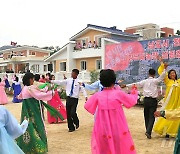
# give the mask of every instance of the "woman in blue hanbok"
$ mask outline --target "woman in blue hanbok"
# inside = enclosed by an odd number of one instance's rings
[[[12,102],[14,103],[18,103],[23,101],[22,100],[17,98],[17,97],[21,92],[22,91],[20,81],[19,83],[19,78],[17,77],[15,77],[15,80],[13,82],[12,87],[14,91],[14,94]]]
[[[23,121],[21,125],[19,125],[17,121],[11,114],[7,109],[1,106],[0,107],[0,154],[24,154],[24,153],[18,146],[14,140],[15,139],[23,134],[26,130],[28,125],[28,121],[26,120]]]

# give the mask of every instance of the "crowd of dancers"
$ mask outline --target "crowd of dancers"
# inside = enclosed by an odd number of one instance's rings
[[[78,78],[79,70],[73,68],[70,79],[65,77],[61,80],[55,80],[55,76],[47,72],[46,76],[35,75],[29,72],[24,75],[22,80],[23,86],[21,90],[21,84],[18,77],[14,75],[12,85],[10,86],[7,75],[2,81],[0,78],[0,104],[6,104],[8,101],[5,91],[8,91],[11,87],[14,91],[14,94],[12,102],[17,103],[22,101],[21,121],[21,125],[18,124],[16,120],[4,107],[0,106],[0,143],[0,153],[5,154],[19,154],[23,153],[30,154],[43,154],[48,152],[47,137],[44,122],[44,108],[47,108],[47,119],[49,123],[60,123],[67,119],[68,131],[71,133],[79,129],[80,124],[77,112],[78,101],[80,92],[82,92],[85,98],[85,103],[84,107],[90,114],[94,115],[94,125],[91,142],[91,152],[94,154],[136,154],[136,149],[129,130],[125,115],[123,111],[123,107],[130,108],[136,105],[138,97],[138,88],[142,87],[144,98],[144,109],[145,135],[147,139],[151,139],[152,130],[162,136],[167,138],[172,137],[176,137],[176,144],[174,150],[175,154],[180,154],[180,131],[179,127],[180,121],[180,79],[177,79],[177,75],[175,70],[168,70],[168,64],[164,62],[161,57],[159,57],[160,65],[158,69],[159,77],[155,78],[156,71],[153,69],[149,69],[149,78],[139,82],[126,85],[122,84],[121,81],[117,81],[116,76],[114,71],[110,69],[105,69],[100,71],[100,76],[99,80],[91,84],[84,83]],[[158,94],[158,84],[164,81],[166,88],[166,92],[163,100],[164,102],[159,111],[157,108],[158,104],[157,100]],[[66,105],[63,104],[58,93],[58,85],[64,86],[66,90]],[[88,98],[86,90],[96,90],[97,92]],[[125,87],[130,87],[130,91],[127,93],[122,89]],[[160,117],[155,124],[155,117]],[[16,137],[16,143],[14,140]]]

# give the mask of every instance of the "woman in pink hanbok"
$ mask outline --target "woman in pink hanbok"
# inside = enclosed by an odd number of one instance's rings
[[[8,103],[8,99],[6,94],[5,91],[5,82],[1,80],[3,79],[0,78],[0,105],[3,105]]]
[[[137,103],[137,91],[134,89],[132,89],[131,94],[127,94],[124,92],[120,90],[114,89],[114,85],[116,80],[116,78],[115,74],[113,70],[108,69],[103,71],[102,71],[100,75],[100,81],[101,83],[104,87],[103,91],[98,92],[89,98],[85,105],[85,109],[92,114],[94,114],[96,110],[97,106],[98,107],[92,135],[91,146],[92,154],[134,154],[136,153],[135,148],[127,123],[123,110],[122,106],[129,108],[133,106]]]

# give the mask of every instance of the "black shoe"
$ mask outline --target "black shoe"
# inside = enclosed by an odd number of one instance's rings
[[[80,128],[79,127],[79,125],[76,125],[76,129]]]
[[[165,139],[167,139],[167,141],[170,137],[170,135],[168,134],[166,134]]]
[[[144,134],[146,135],[148,139],[151,139],[151,135],[150,135],[147,133]]]
[[[72,132],[76,130],[74,130],[69,130],[69,132]]]

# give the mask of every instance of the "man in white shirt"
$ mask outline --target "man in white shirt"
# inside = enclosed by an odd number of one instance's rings
[[[79,70],[77,69],[73,69],[71,74],[71,78],[66,79],[61,81],[59,80],[52,80],[51,83],[54,83],[60,85],[65,85],[66,87],[66,94],[67,96],[66,101],[66,105],[67,117],[69,132],[71,132],[75,131],[75,127],[77,130],[79,127],[79,120],[77,115],[76,110],[78,104],[79,92],[82,91],[87,101],[87,94],[84,88],[84,87],[79,84],[80,82],[78,78],[77,77],[79,73]]]
[[[144,115],[146,131],[145,135],[146,135],[148,139],[151,139],[152,127],[153,129],[154,121],[155,121],[154,112],[156,111],[157,107],[158,88],[158,83],[159,83],[164,79],[166,74],[166,70],[162,71],[164,72],[157,78],[154,78],[156,73],[157,72],[153,69],[149,69],[149,78],[136,83],[134,83],[126,85],[128,87],[134,85],[138,86],[143,88],[144,104]],[[165,67],[165,69],[167,68],[167,64]]]

